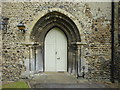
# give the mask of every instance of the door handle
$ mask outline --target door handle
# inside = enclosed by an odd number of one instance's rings
[[[59,59],[60,59],[60,57],[56,58]]]

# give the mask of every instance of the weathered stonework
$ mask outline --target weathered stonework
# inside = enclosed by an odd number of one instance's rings
[[[120,64],[120,60],[119,62],[120,57],[119,52],[119,45],[120,47],[119,40],[119,34],[118,36],[119,32],[119,13],[120,13],[118,9],[119,7],[119,3],[118,2],[114,3],[115,8],[114,6],[114,79],[116,80],[120,79],[119,78],[120,69],[119,71],[120,66],[119,68]]]
[[[32,41],[30,38],[31,33],[34,25],[37,21],[38,20],[35,18],[41,19],[39,18],[45,15],[49,12],[52,12],[49,10],[55,10],[59,12],[64,14],[73,20],[78,28],[79,27],[80,27],[79,31],[82,38],[80,39],[87,43],[82,48],[82,59],[86,64],[85,63],[86,68],[86,72],[85,77],[88,78],[109,78],[110,76],[110,71],[111,51],[111,32],[110,34],[111,26],[111,3],[94,3],[87,3],[59,2],[44,2],[40,3],[36,2],[17,2],[19,3],[5,2],[7,3],[2,3],[2,16],[4,17],[8,17],[9,19],[9,23],[7,33],[4,33],[2,37],[3,37],[3,55],[2,53],[3,61],[2,59],[3,65],[3,80],[16,80],[20,78],[21,78],[21,73],[23,73],[26,69],[25,65],[24,64],[24,60],[29,58],[29,48],[24,45],[20,44],[23,43],[31,43]],[[20,21],[24,21],[22,22],[26,25],[26,29],[28,30],[25,34],[21,33],[23,32],[17,31],[17,25]],[[74,16],[75,18],[71,17]]]

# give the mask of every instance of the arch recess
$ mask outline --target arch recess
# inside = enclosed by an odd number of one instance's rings
[[[73,22],[76,26],[78,30],[78,31],[81,36],[80,39],[81,37],[81,43],[87,43],[85,41],[85,37],[83,33],[83,31],[79,22],[76,17],[73,16],[73,15],[66,11],[62,9],[58,8],[52,8],[48,10],[43,10],[43,11],[38,13],[36,17],[35,15],[35,19],[34,17],[33,21],[31,21],[31,23],[26,26],[30,26],[28,27],[28,31],[26,33],[26,41],[24,42],[28,43],[32,42],[30,38],[31,32],[32,32],[34,27],[35,27],[35,25],[39,20],[41,18],[47,14],[51,12],[54,12],[55,11],[63,14],[69,18],[72,20],[70,21],[74,21]],[[82,18],[82,17],[85,15],[80,15],[81,20]],[[81,12],[81,14],[82,14],[82,13]]]
[[[44,40],[45,36],[50,29],[56,27],[61,28],[66,35],[67,36],[69,45],[74,42],[81,42],[80,34],[78,29],[74,22],[68,17],[65,15],[56,11],[52,11],[54,12],[51,12],[45,15],[38,20],[38,21],[35,25],[35,26],[32,31],[30,36],[31,36],[30,38],[34,41],[36,41],[43,45]]]
[[[55,27],[60,28],[65,34],[67,38],[68,42],[67,48],[68,50],[67,55],[68,57],[67,64],[68,62],[67,67],[67,71],[71,73],[77,72],[78,75],[78,69],[81,70],[80,68],[81,68],[80,64],[78,64],[82,61],[77,61],[81,59],[80,55],[80,51],[78,50],[80,50],[78,46],[80,45],[78,44],[82,44],[85,43],[85,38],[83,34],[82,29],[80,25],[74,16],[73,16],[69,13],[63,10],[59,9],[50,9],[50,10],[42,12],[43,13],[39,14],[33,22],[31,22],[29,29],[29,30],[26,35],[26,40],[27,38],[26,42],[37,42],[41,45],[39,49],[41,50],[39,50],[40,52],[41,60],[39,60],[42,64],[41,63],[41,67],[43,67],[40,71],[44,71],[44,43],[45,37],[46,35],[49,31],[50,30]]]

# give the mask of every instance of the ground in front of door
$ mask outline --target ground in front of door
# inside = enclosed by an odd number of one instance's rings
[[[47,73],[42,73],[34,75],[34,76],[33,78],[28,80],[28,82],[32,89],[33,88],[118,88],[118,84],[113,84],[108,81],[99,81],[95,80],[97,81],[83,79],[81,78],[77,79],[77,78],[67,73],[57,73],[45,72]]]

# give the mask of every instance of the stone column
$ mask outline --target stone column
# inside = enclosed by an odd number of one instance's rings
[[[81,49],[79,45],[77,45],[76,52],[77,56],[76,54],[76,77],[80,76],[79,75],[79,71],[81,71],[81,66],[80,68],[81,64],[81,60],[80,55]]]
[[[71,43],[68,47],[68,72],[72,74],[75,74],[76,73],[75,69],[76,71],[76,65],[75,67],[76,63],[76,59],[75,61],[76,56],[76,52],[74,51],[76,51],[74,46],[76,46],[72,44],[74,43]]]
[[[32,44],[30,47],[29,45],[29,69],[31,74],[34,73],[34,52]]]
[[[75,75],[76,75],[77,71],[77,62],[76,57],[77,55],[76,44],[72,43],[71,48],[72,52],[71,50],[71,55],[72,61],[71,62],[72,70],[72,74]]]
[[[32,46],[29,46],[29,71],[31,71],[31,65],[32,53]]]
[[[28,55],[25,61],[26,71],[22,73],[22,76],[25,77],[29,77],[30,74],[34,74],[34,70],[35,72],[34,67],[36,66],[32,65],[35,63],[33,63],[35,59],[34,60],[34,56],[33,53],[34,55],[33,51],[34,47],[40,45],[41,44],[36,44],[33,42],[29,43],[22,43],[22,45],[24,45],[28,48],[28,52],[27,55]],[[34,46],[34,45],[35,45],[36,46]]]
[[[33,65],[34,69],[33,72],[36,73],[37,73],[37,66],[38,68],[37,64],[38,66],[37,62],[38,64],[37,57],[37,50],[39,46],[40,48],[40,44],[37,42],[33,44],[33,54],[34,58],[33,61],[34,59],[33,63],[34,61]]]
[[[77,56],[76,61],[76,66],[77,74],[76,72],[77,76],[77,77],[82,76],[82,63],[83,55],[82,57],[83,53],[81,50],[82,50],[82,46],[83,48],[85,44],[86,46],[86,43],[78,42],[76,42],[77,49],[77,53],[76,58]]]
[[[22,72],[22,78],[24,78],[29,77],[30,71],[31,70],[30,63],[30,57],[31,59],[30,54],[31,53],[30,50],[31,47],[28,45],[22,43],[22,45],[25,45],[26,46],[26,50],[24,54],[25,54],[26,58],[24,61],[24,64],[26,68],[25,72]]]
[[[72,65],[73,67],[72,62],[73,62],[72,59],[72,52],[71,45],[69,45],[68,48],[68,62],[67,60],[68,65],[67,63],[68,73],[72,73]]]

